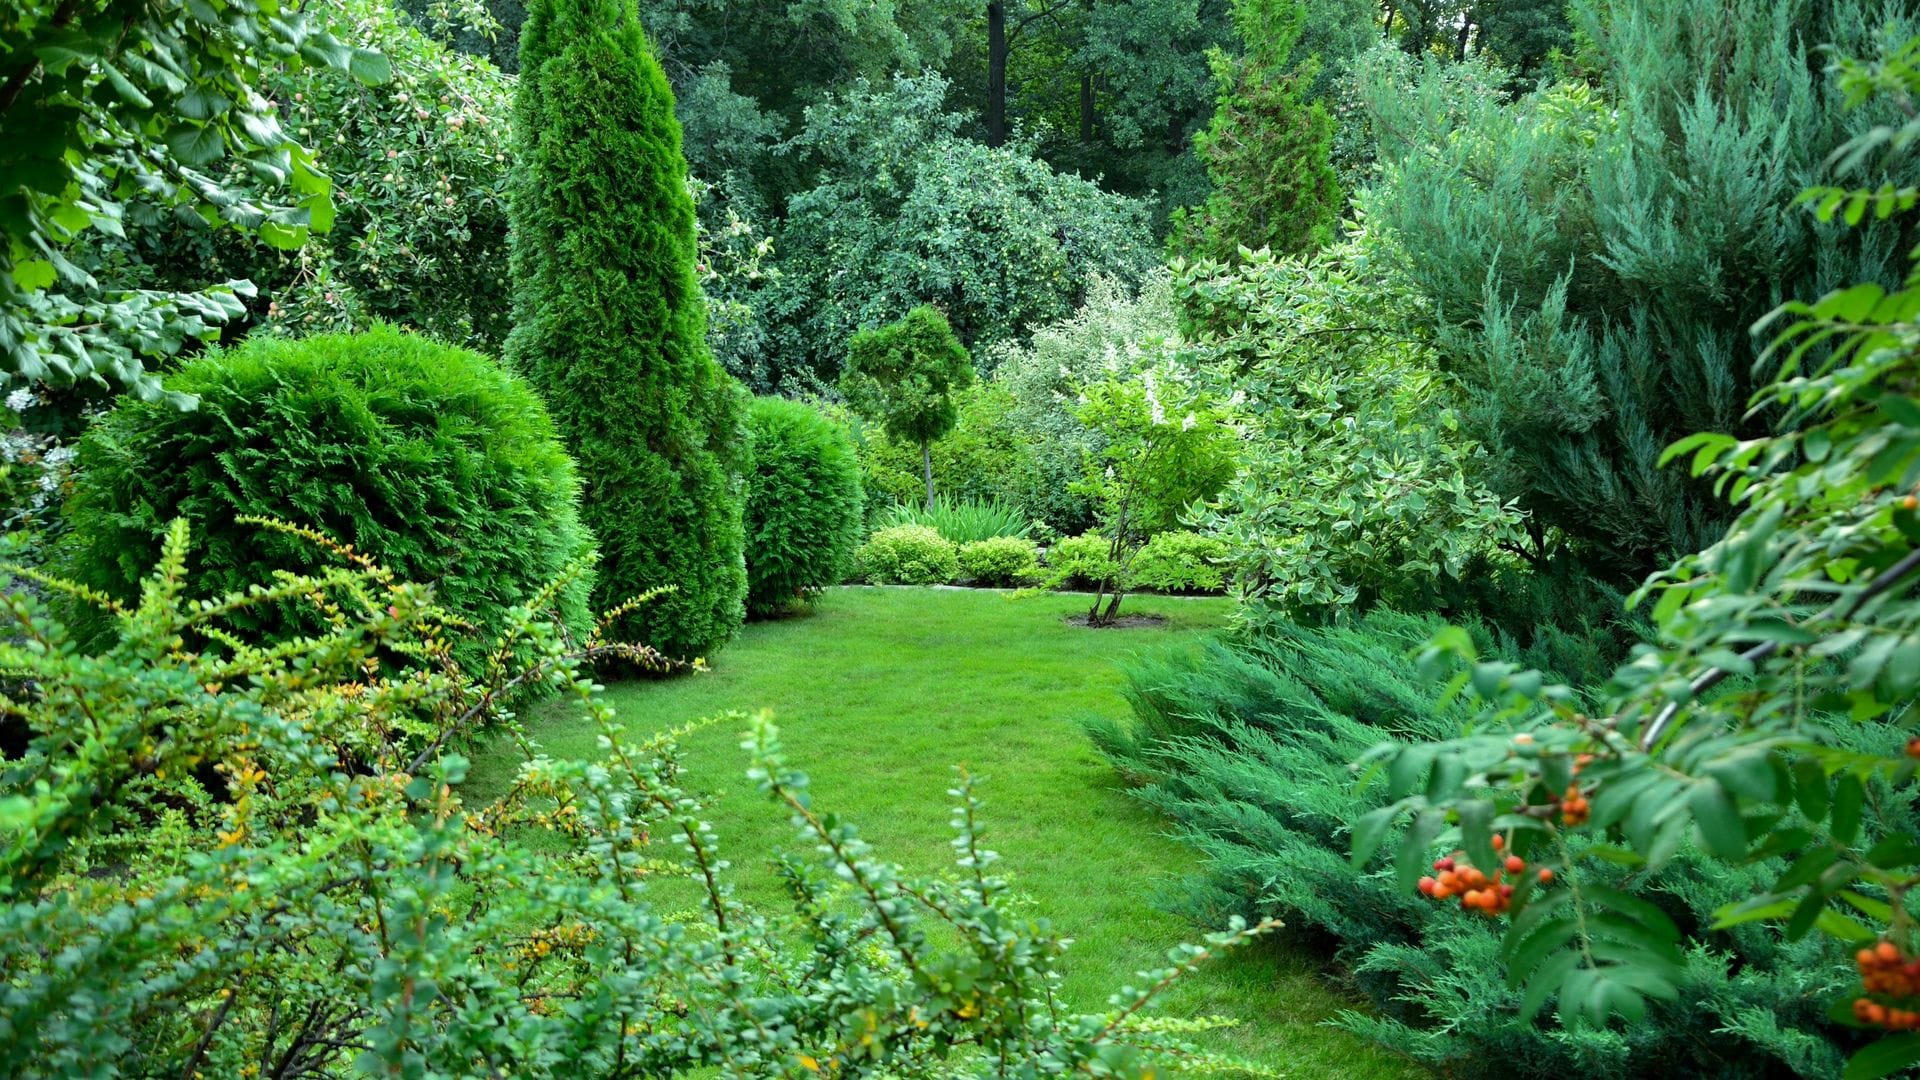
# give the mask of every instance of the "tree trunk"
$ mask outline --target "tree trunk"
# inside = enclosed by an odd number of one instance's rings
[[[1384,4],[1385,12],[1385,17],[1383,21],[1383,41],[1391,39],[1391,30],[1395,12],[1394,4],[1389,0]]]
[[[1092,143],[1094,135],[1094,95],[1093,76],[1090,72],[1082,75],[1080,83],[1080,140],[1084,143]]]
[[[1003,0],[990,0],[987,7],[988,17],[988,74],[986,124],[986,142],[989,147],[999,147],[1004,143],[1006,131],[1006,70],[1009,50],[1006,22],[1006,9]]]
[[[923,463],[926,497],[926,509],[930,512],[934,509],[935,493],[934,482],[930,456],[930,440],[922,440]]]
[[[1464,62],[1467,54],[1467,47],[1473,25],[1473,11],[1470,9],[1462,15],[1462,21],[1457,37],[1455,49],[1455,62]]]

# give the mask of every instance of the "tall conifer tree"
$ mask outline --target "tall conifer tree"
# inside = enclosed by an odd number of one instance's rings
[[[615,633],[683,659],[705,655],[726,642],[742,622],[745,585],[738,478],[742,424],[736,390],[708,352],[705,304],[694,277],[695,221],[672,92],[629,0],[533,0],[523,28],[516,110],[516,167],[512,192],[512,263],[515,323],[506,354],[540,389],[581,470],[585,516],[600,542],[599,602],[611,606],[659,585],[675,589],[624,616]]]
[[[1298,0],[1235,0],[1233,21],[1246,49],[1238,58],[1216,50],[1210,56],[1218,88],[1217,108],[1209,128],[1195,136],[1195,150],[1207,168],[1214,190],[1203,206],[1176,214],[1172,243],[1177,253],[1234,262],[1241,247],[1291,254],[1314,250],[1330,239],[1344,201],[1330,160],[1333,124],[1322,105],[1303,100],[1315,69],[1289,70],[1290,54],[1302,31],[1306,7]]]
[[[1786,298],[1810,299],[1853,281],[1897,282],[1914,236],[1897,220],[1854,230],[1823,224],[1796,199],[1809,185],[1837,182],[1830,155],[1853,135],[1877,124],[1904,122],[1886,105],[1847,109],[1822,47],[1869,55],[1890,21],[1893,41],[1916,29],[1914,16],[1875,0],[1575,0],[1571,8],[1582,46],[1573,60],[1581,76],[1510,100],[1498,93],[1463,94],[1431,68],[1423,80],[1402,69],[1381,69],[1367,92],[1386,170],[1362,201],[1368,223],[1391,236],[1402,268],[1430,302],[1438,338],[1468,391],[1467,427],[1500,461],[1492,485],[1527,508],[1545,554],[1569,551],[1585,566],[1625,583],[1715,539],[1729,515],[1725,499],[1658,458],[1669,444],[1697,430],[1759,435],[1784,418],[1746,412],[1766,337],[1753,334],[1754,323]],[[1875,158],[1844,182],[1867,187],[1920,183],[1920,170]]]

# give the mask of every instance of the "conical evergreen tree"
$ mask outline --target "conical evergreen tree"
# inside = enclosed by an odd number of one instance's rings
[[[1218,87],[1217,109],[1208,129],[1195,136],[1195,152],[1205,164],[1214,190],[1202,207],[1176,213],[1172,235],[1176,254],[1234,262],[1241,247],[1294,255],[1318,248],[1330,239],[1344,201],[1330,159],[1334,124],[1321,104],[1304,101],[1304,93],[1315,77],[1312,62],[1299,72],[1287,70],[1292,50],[1302,31],[1306,7],[1298,0],[1234,0],[1234,22],[1246,50],[1237,58],[1216,50],[1210,57]]]
[[[511,245],[515,322],[505,353],[540,389],[581,470],[584,513],[601,545],[598,602],[610,607],[653,587],[672,585],[675,591],[636,609],[616,627],[617,637],[650,645],[675,658],[701,657],[727,642],[743,621],[744,573],[738,472],[743,445],[738,392],[708,352],[704,301],[695,278],[695,221],[672,92],[629,0],[534,0],[523,28],[517,97]]]
[[[1501,461],[1493,486],[1527,508],[1544,541],[1557,533],[1582,564],[1625,583],[1715,539],[1729,515],[1725,500],[1658,458],[1669,444],[1696,430],[1758,435],[1781,417],[1746,415],[1765,338],[1753,335],[1754,323],[1786,298],[1814,299],[1830,288],[1859,281],[1897,282],[1911,238],[1896,221],[1854,230],[1823,224],[1795,199],[1811,184],[1835,182],[1829,157],[1848,137],[1891,118],[1889,108],[1847,108],[1821,47],[1831,43],[1844,55],[1869,55],[1892,19],[1896,41],[1915,25],[1911,7],[1863,0],[1576,0],[1571,9],[1582,46],[1570,64],[1581,76],[1511,100],[1496,92],[1463,95],[1432,72],[1423,80],[1386,68],[1368,91],[1386,171],[1361,202],[1369,225],[1390,235],[1407,275],[1431,302],[1438,338],[1469,392],[1467,424]],[[1848,185],[1914,184],[1914,168],[1875,161]]]

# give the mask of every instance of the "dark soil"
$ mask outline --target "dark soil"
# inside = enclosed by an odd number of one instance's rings
[[[1122,615],[1109,623],[1096,625],[1090,624],[1089,619],[1084,615],[1069,617],[1066,621],[1071,625],[1101,629],[1118,629],[1154,627],[1164,624],[1167,620],[1166,616],[1158,614]]]

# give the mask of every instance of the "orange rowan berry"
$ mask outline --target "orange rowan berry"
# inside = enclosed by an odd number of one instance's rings
[[[1913,758],[1920,759],[1920,735],[1907,740],[1905,751],[1908,756]]]
[[[1419,879],[1418,886],[1420,892],[1425,895],[1432,897],[1438,884],[1435,878],[1428,876],[1424,876]]]
[[[1505,844],[1504,837],[1498,833],[1491,837],[1491,846],[1495,851],[1499,851],[1503,849]]]
[[[1504,864],[1507,872],[1511,874],[1520,874],[1526,869],[1526,862],[1517,855],[1512,855],[1507,857]]]

